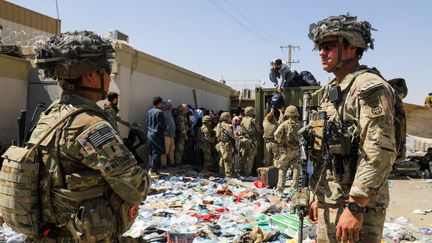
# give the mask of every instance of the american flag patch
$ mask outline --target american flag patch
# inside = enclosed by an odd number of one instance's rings
[[[110,128],[108,127],[104,127],[92,133],[88,136],[88,141],[96,148],[100,146],[106,142],[107,141],[114,137],[114,135]]]

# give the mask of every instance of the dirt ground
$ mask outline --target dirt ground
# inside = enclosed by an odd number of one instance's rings
[[[432,228],[432,212],[422,215],[413,213],[414,210],[418,209],[423,210],[432,209],[432,183],[428,183],[423,179],[411,179],[406,177],[404,178],[390,180],[390,204],[387,212],[387,216],[395,219],[402,216],[406,218],[418,228]],[[420,236],[418,233],[416,236]]]

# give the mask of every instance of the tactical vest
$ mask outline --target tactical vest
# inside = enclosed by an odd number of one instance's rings
[[[240,125],[241,125],[241,134],[247,138],[248,139],[252,139],[252,140],[256,139],[256,125],[254,119],[254,118],[246,116],[246,117],[243,118]]]
[[[4,158],[0,174],[0,211],[6,223],[15,231],[21,233],[34,240],[38,239],[39,235],[39,228],[41,225],[40,211],[45,209],[39,205],[40,187],[39,174],[40,170],[41,156],[38,148],[44,144],[48,140],[52,140],[53,136],[60,126],[64,124],[69,118],[78,114],[90,110],[88,109],[78,109],[70,112],[45,130],[40,136],[31,143],[29,141],[29,146],[23,148],[12,146],[1,156]],[[40,202],[45,206],[44,202]]]
[[[263,137],[264,139],[273,140],[274,138],[274,132],[276,131],[277,127],[277,123],[274,121],[272,121],[264,120],[263,125]]]
[[[217,137],[218,141],[226,143],[226,142],[230,142],[230,136],[226,133],[228,132],[224,127],[224,126],[225,124],[228,125],[228,126],[230,125],[225,123],[224,125],[223,122],[219,122],[216,127],[215,129],[216,135],[216,139]]]

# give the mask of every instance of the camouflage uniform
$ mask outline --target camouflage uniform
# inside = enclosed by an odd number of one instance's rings
[[[319,110],[326,111],[330,121],[338,122],[342,119],[347,131],[352,137],[351,144],[358,147],[358,153],[349,155],[356,161],[344,160],[344,172],[338,181],[333,170],[324,164],[321,153],[317,153],[314,160],[316,163],[311,183],[312,190],[316,188],[316,198],[318,202],[318,215],[317,242],[336,242],[336,228],[337,222],[344,208],[345,203],[349,196],[368,198],[367,211],[364,215],[364,220],[361,230],[361,242],[381,242],[385,214],[389,201],[388,176],[396,157],[394,118],[395,93],[389,84],[378,75],[367,71],[366,67],[361,66],[347,75],[338,84],[336,80],[331,81],[323,90],[323,97]],[[373,48],[373,43],[370,32],[371,27],[368,22],[357,22],[356,17],[340,15],[342,16],[330,17],[311,26],[309,37],[316,43],[325,36],[339,36],[339,44],[343,36],[351,45],[362,49]],[[337,113],[335,107],[329,100],[329,90],[336,85],[340,86],[343,97]],[[342,61],[338,59],[338,66],[343,65]],[[322,177],[318,186],[316,185],[320,177]]]
[[[40,159],[39,194],[41,206],[41,221],[44,228],[43,233],[56,232],[55,236],[38,240],[44,242],[118,242],[122,233],[126,231],[132,224],[136,215],[136,206],[144,200],[150,186],[150,180],[146,171],[139,167],[132,153],[128,151],[119,135],[107,118],[103,110],[93,101],[73,93],[81,87],[74,82],[75,88],[67,89],[41,116],[29,140],[29,144],[35,144],[43,135],[49,129],[67,114],[84,107],[85,111],[67,119],[64,125],[44,139],[39,149]],[[83,31],[56,35],[41,48],[36,58],[44,61],[37,65],[43,69],[48,77],[58,78],[63,89],[73,87],[67,83],[80,77],[85,70],[97,70],[107,57],[101,54],[104,49],[108,52],[113,51],[109,42],[90,32]],[[98,55],[86,54],[94,50]],[[66,59],[60,59],[61,55],[65,55]],[[100,88],[91,92],[101,92]],[[56,52],[57,48],[63,51]],[[51,64],[45,67],[45,63]],[[70,53],[75,51],[80,53]]]
[[[276,130],[278,125],[274,116],[273,113],[269,113],[264,119],[263,124],[263,137],[265,144],[264,155],[264,159],[265,163],[264,166],[272,166],[273,164],[275,167],[279,158],[279,150],[278,145],[275,140],[274,137],[274,133]]]
[[[185,117],[185,113],[187,109],[187,105],[183,104],[182,105],[178,107],[179,113],[177,117],[175,119],[177,136],[175,137],[177,138],[175,146],[175,162],[176,164],[180,164],[182,163],[183,155],[185,147],[185,144],[188,139],[187,138],[187,130]]]
[[[280,157],[276,166],[279,170],[278,182],[277,189],[278,192],[282,192],[284,189],[286,181],[286,174],[289,167],[291,167],[293,171],[293,181],[290,188],[296,188],[298,185],[298,170],[299,148],[299,138],[297,133],[301,127],[301,123],[298,119],[298,113],[297,108],[293,106],[290,106],[286,108],[284,116],[288,118],[281,124],[278,127],[274,134],[275,139],[279,146]]]
[[[214,167],[215,163],[212,151],[213,151],[215,144],[215,133],[211,128],[210,126],[211,118],[210,116],[204,116],[202,120],[204,122],[203,123],[200,129],[199,142],[201,151],[202,151],[204,163],[203,164],[203,169],[207,171],[211,171]]]
[[[432,106],[432,93],[429,93],[428,96],[426,96],[424,104],[425,104],[425,107],[431,108]]]
[[[243,176],[251,176],[255,160],[255,157],[257,153],[257,137],[258,129],[255,118],[253,118],[255,112],[253,107],[245,107],[245,117],[242,118],[240,126],[240,136],[242,137],[240,141],[240,171]]]
[[[225,177],[232,177],[232,164],[233,146],[232,142],[234,138],[234,136],[231,124],[231,115],[227,112],[223,112],[221,115],[220,121],[217,125],[214,130],[215,131],[218,144],[216,144],[216,149],[218,152],[220,157],[219,166],[219,173],[225,175]]]

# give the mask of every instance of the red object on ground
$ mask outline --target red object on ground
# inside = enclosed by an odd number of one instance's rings
[[[264,188],[265,187],[265,183],[263,181],[259,180],[256,180],[252,183],[254,184],[256,188]]]

